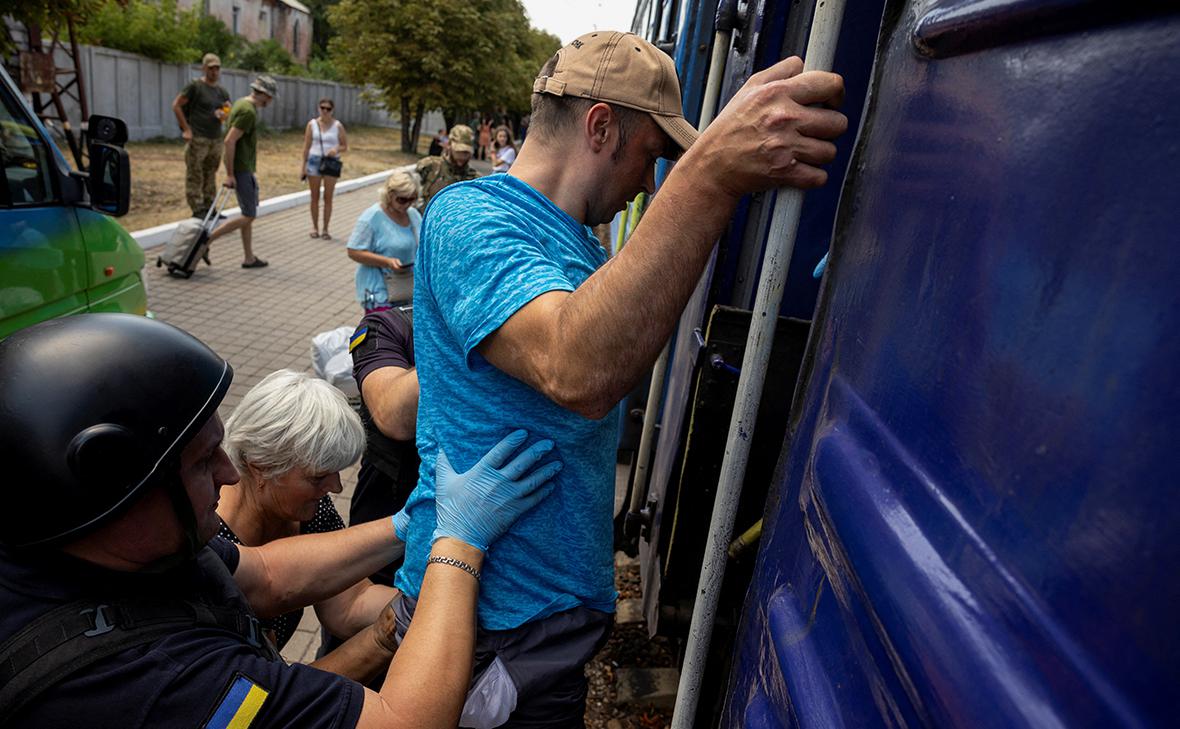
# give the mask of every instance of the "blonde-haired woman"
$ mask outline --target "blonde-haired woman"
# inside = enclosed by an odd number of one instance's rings
[[[419,196],[418,180],[409,173],[399,170],[389,177],[381,188],[378,202],[363,212],[357,221],[347,245],[348,256],[358,264],[355,280],[357,300],[366,312],[379,311],[410,303],[413,293],[413,267],[416,254],[422,215],[413,207]]]

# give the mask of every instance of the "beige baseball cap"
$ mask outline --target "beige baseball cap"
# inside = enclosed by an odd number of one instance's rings
[[[220,59],[215,53],[207,53],[203,56],[202,63],[202,67],[220,67],[221,63]]]
[[[451,152],[473,152],[474,138],[474,132],[468,125],[456,125],[452,127],[448,136]]]
[[[632,33],[598,31],[582,35],[558,51],[558,59],[551,76],[538,76],[533,85],[533,92],[593,99],[649,113],[655,122],[683,150],[687,150],[700,134],[682,115],[680,85],[672,58],[647,41]]]

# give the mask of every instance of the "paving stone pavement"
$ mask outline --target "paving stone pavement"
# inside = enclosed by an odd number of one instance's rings
[[[315,334],[344,325],[356,325],[362,313],[355,299],[354,276],[356,264],[347,258],[345,243],[358,215],[377,200],[377,184],[336,196],[332,224],[333,240],[310,239],[310,218],[307,204],[255,220],[253,251],[271,265],[262,269],[241,269],[242,249],[237,233],[215,242],[210,251],[212,266],[201,265],[190,280],[174,279],[153,264],[160,249],[147,250],[148,306],[156,317],[192,333],[229,361],[235,371],[233,382],[219,412],[226,419],[250,387],[275,370],[286,368],[311,372],[310,341]],[[319,644],[319,625],[313,610],[307,609],[297,632],[282,652],[289,661],[312,661]],[[356,466],[342,473],[343,493],[333,497],[338,509],[347,520],[348,504],[356,482]]]

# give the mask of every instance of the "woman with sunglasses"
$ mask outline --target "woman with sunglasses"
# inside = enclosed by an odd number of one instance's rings
[[[326,158],[339,158],[348,148],[346,131],[342,123],[333,118],[334,102],[326,97],[318,101],[319,115],[306,125],[301,178],[308,181],[311,197],[310,211],[313,226],[309,237],[330,240],[329,226],[333,207],[334,190],[339,177],[339,165],[332,169],[322,161]],[[323,192],[323,221],[322,234],[319,222],[319,203],[321,195],[321,184]]]
[[[420,194],[417,177],[403,170],[392,174],[381,187],[378,202],[367,209],[360,215],[347,244],[347,255],[358,264],[355,280],[357,300],[366,312],[380,311],[411,303],[413,294],[413,270],[422,216],[413,206]]]

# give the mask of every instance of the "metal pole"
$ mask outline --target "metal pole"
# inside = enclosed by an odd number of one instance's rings
[[[643,509],[648,483],[648,472],[654,440],[655,427],[659,414],[671,343],[670,339],[665,344],[652,370],[639,447],[636,458],[636,469],[632,484],[630,514],[637,514]],[[732,30],[722,30],[715,33],[707,81],[703,98],[699,127],[703,133],[715,116],[732,34]]]
[[[726,565],[727,547],[730,541],[744,477],[785,283],[796,237],[804,193],[794,188],[780,188],[778,192],[752,318],[709,531],[673,717],[672,729],[691,729],[696,715],[700,686],[708,655],[716,608]],[[832,64],[846,0],[820,0],[816,6],[807,48],[804,70],[829,70]]]

